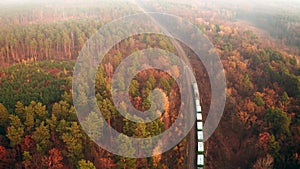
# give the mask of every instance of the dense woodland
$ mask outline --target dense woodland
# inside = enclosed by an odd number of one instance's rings
[[[32,60],[67,59],[74,59],[78,56],[78,52],[83,46],[87,39],[101,27],[105,23],[122,16],[131,14],[136,10],[135,7],[125,2],[115,3],[113,1],[109,3],[105,2],[97,3],[97,5],[90,3],[85,5],[81,5],[76,3],[56,4],[37,4],[24,6],[22,5],[3,5],[0,18],[0,47],[0,64],[5,66],[5,63],[17,63]]]
[[[105,23],[117,17],[132,13],[137,9],[127,3],[121,4],[116,7],[108,6],[98,8],[94,3],[89,6],[81,6],[75,3],[66,8],[56,6],[52,4],[37,4],[21,9],[15,6],[7,6],[7,10],[1,11],[0,28],[0,63],[3,67],[0,72],[0,168],[78,168],[82,169],[95,168],[184,168],[186,157],[186,138],[171,150],[161,155],[143,159],[131,159],[114,155],[98,147],[83,131],[82,127],[88,128],[97,125],[101,126],[103,123],[96,113],[90,112],[82,126],[79,124],[72,98],[72,76],[74,64],[79,52],[87,39]],[[297,54],[281,50],[276,46],[268,45],[268,39],[261,38],[258,32],[236,25],[232,15],[225,10],[217,11],[207,2],[199,13],[193,9],[183,14],[191,20],[205,33],[215,46],[221,58],[225,70],[227,83],[227,102],[221,123],[215,133],[206,143],[206,168],[241,168],[258,169],[262,168],[297,169],[300,165],[300,69]],[[97,103],[107,122],[117,130],[133,137],[147,137],[159,134],[168,128],[177,117],[179,100],[177,83],[166,73],[153,69],[139,73],[131,83],[130,88],[131,103],[139,110],[149,110],[149,92],[155,88],[162,90],[165,94],[163,98],[166,103],[165,116],[147,124],[133,123],[121,117],[113,105],[110,92],[112,75],[122,60],[135,50],[156,47],[177,53],[167,37],[148,34],[125,39],[109,52],[99,67],[95,83]],[[210,102],[210,84],[207,84],[207,74],[201,62],[185,45],[184,50],[190,54],[190,60],[194,70],[203,100],[203,113],[206,118]],[[292,24],[294,32],[278,27],[269,33],[281,37],[288,45],[297,46],[299,42],[297,29],[298,19]],[[154,3],[153,9],[177,11],[179,6]],[[119,147],[135,153],[130,142],[121,137]],[[99,137],[104,137],[101,131],[92,132]],[[179,10],[188,10],[192,6],[181,6]],[[82,101],[88,99],[85,95],[81,95]],[[174,67],[174,72],[179,71]],[[283,31],[282,35],[277,32]]]

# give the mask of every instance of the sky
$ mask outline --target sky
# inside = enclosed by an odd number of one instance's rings
[[[300,0],[188,0],[184,1],[180,0],[152,0],[155,1],[160,1],[171,2],[174,4],[175,2],[179,4],[185,3],[189,3],[189,4],[193,3],[196,5],[197,3],[206,2],[215,4],[220,7],[230,8],[234,7],[241,8],[246,7],[252,9],[258,9],[262,10],[266,9],[270,10],[275,9],[279,9],[289,11],[289,10],[298,11],[299,11],[300,14]],[[109,0],[0,0],[0,5],[3,4],[9,4],[11,5],[16,4],[20,5],[34,3],[53,3],[57,4],[62,3],[88,3],[92,1],[111,1]],[[129,1],[127,0],[114,0],[116,4],[119,1]],[[153,1],[151,0],[146,0],[149,1]],[[140,1],[142,0],[137,0]]]

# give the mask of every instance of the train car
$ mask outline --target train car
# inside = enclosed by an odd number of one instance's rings
[[[196,106],[200,106],[200,102],[198,98],[195,98],[195,102]]]
[[[196,109],[196,112],[201,112],[202,111],[200,103],[199,96],[198,88],[196,83],[193,83],[194,96]]]
[[[199,99],[196,98],[195,101],[196,108],[196,112],[201,112],[201,110],[202,112],[200,103]]]
[[[201,153],[201,155],[204,151],[204,143],[202,142],[198,142],[198,148],[197,149],[198,153]]]
[[[203,129],[203,123],[199,121],[197,121],[197,129],[198,131],[202,131]]]
[[[202,110],[200,105],[196,105],[196,111],[197,113],[201,113]]]
[[[202,113],[201,112],[197,112],[196,117],[197,121],[201,121],[202,119]]]
[[[204,135],[203,136],[203,131],[197,131],[197,138],[199,141],[203,141]]]
[[[196,82],[193,82],[192,86],[193,84],[193,88],[194,90],[198,89],[197,83]]]
[[[197,83],[194,82],[193,85],[194,94],[195,98],[199,98],[199,92],[198,88]]]
[[[197,157],[197,167],[203,167],[204,165],[204,155],[202,154],[198,154]]]

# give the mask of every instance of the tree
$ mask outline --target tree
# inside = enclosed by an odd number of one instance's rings
[[[78,103],[74,103],[80,105],[79,107],[86,107],[88,102],[88,91],[84,91],[88,88],[87,87],[86,88],[87,84],[83,82],[82,86],[81,84],[77,87],[77,91],[74,91],[73,93],[75,98],[76,96],[77,100],[76,98],[77,102]],[[84,111],[84,108],[83,109]]]
[[[162,77],[161,78],[159,82],[159,86],[168,94],[170,93],[171,87],[169,83],[166,78]]]
[[[87,160],[81,159],[83,160],[78,161],[78,169],[96,169],[96,168],[93,163]]]
[[[280,102],[281,102],[283,107],[287,107],[290,103],[290,99],[287,93],[285,92],[283,92],[282,97],[281,95]]]
[[[49,156],[44,159],[44,162],[48,169],[58,169],[63,168],[63,161],[62,163],[63,158],[61,152],[58,150],[54,148],[50,150],[49,151]]]
[[[156,82],[156,81],[155,77],[151,74],[150,74],[147,81],[146,82],[146,86],[145,87],[150,90],[153,90],[155,86]]]
[[[244,77],[243,82],[246,89],[249,90],[251,89],[251,80],[249,74],[246,74]]]
[[[150,135],[153,136],[159,135],[162,131],[164,126],[162,122],[158,119],[157,120],[150,122],[152,123],[147,123],[147,131],[149,131]]]
[[[153,167],[158,168],[162,168],[161,166],[162,154],[160,154],[162,151],[160,146],[156,146],[153,150],[152,163]]]
[[[65,101],[61,101],[58,103],[54,103],[53,107],[52,108],[52,113],[56,116],[58,120],[60,120],[64,119],[70,121],[75,121],[77,119],[75,111],[73,106],[72,106],[68,103]]]
[[[273,169],[274,165],[274,158],[269,154],[268,154],[264,157],[262,157],[258,159],[257,160],[253,166],[252,169]]]
[[[258,106],[264,106],[265,104],[265,103],[262,97],[260,96],[262,95],[257,94],[257,95],[254,100],[254,103]]]
[[[268,108],[266,112],[265,117],[267,121],[270,125],[271,129],[273,132],[275,134],[279,136],[283,134],[284,135],[288,135],[288,137],[291,133],[289,128],[291,123],[291,117],[288,116],[286,112],[279,108]]]
[[[97,141],[98,140],[102,137],[103,131],[102,132],[103,126],[103,119],[98,117],[97,113],[93,112],[90,112],[88,116],[85,121],[82,122],[82,125],[86,133],[93,139]]]
[[[107,123],[110,127],[111,125],[111,119],[115,118],[117,113],[117,111],[115,107],[113,105],[111,101],[107,98],[105,99],[101,102],[102,101],[98,101],[98,106],[100,109],[103,116],[107,121]],[[112,132],[111,130],[111,126],[109,129],[110,137]]]
[[[24,131],[24,127],[20,120],[17,116],[11,115],[9,117],[11,121],[10,125],[7,129],[7,135],[5,135],[9,138],[11,147],[15,147],[15,146],[20,144],[22,142],[23,138]]]
[[[27,169],[32,168],[32,164],[31,161],[32,157],[30,153],[31,152],[25,151],[23,153],[23,157],[22,161],[23,159],[22,164],[24,165],[25,169]]]
[[[47,124],[45,127],[44,121],[42,121],[39,127],[37,127],[35,132],[33,133],[32,137],[35,141],[37,146],[37,150],[43,154],[44,154],[49,150],[52,145],[52,143],[50,139],[50,132],[49,127]]]
[[[7,129],[7,137],[10,141],[10,146],[14,148],[15,146],[18,157],[22,157],[21,156],[21,150],[20,145],[23,140],[24,134],[24,127],[20,120],[17,116],[11,115],[10,116],[10,121],[11,121],[10,125]],[[21,160],[20,158],[18,159]]]
[[[66,147],[65,155],[68,157],[70,162],[74,164],[80,159],[83,158],[83,135],[80,127],[77,122],[72,122],[70,127],[65,128],[68,130],[64,133],[63,133],[61,137],[63,141],[66,145],[65,147]],[[87,146],[86,144],[85,146]]]
[[[128,136],[133,136],[133,129],[132,124],[130,120],[128,118],[129,115],[126,113],[125,118],[123,118],[124,125],[123,126],[123,133],[127,135]]]
[[[49,114],[47,110],[46,111],[46,106],[39,102],[40,103],[35,104],[34,107],[35,114],[37,115],[37,119],[36,120],[40,121],[44,121],[47,117],[48,119]],[[37,122],[38,125],[40,122]]]
[[[134,98],[135,97],[139,96],[140,95],[139,88],[139,82],[136,80],[132,80],[130,84],[129,89],[130,96]]]
[[[54,145],[58,144],[60,141],[57,136],[58,133],[56,133],[57,125],[58,127],[59,122],[54,114],[52,114],[51,117],[51,119],[46,119],[46,122],[49,126],[51,138],[52,142],[53,140]]]
[[[0,160],[2,161],[4,158],[6,154],[6,150],[5,147],[1,146],[0,147]]]
[[[0,126],[6,128],[8,126],[9,122],[9,114],[7,110],[4,106],[4,105],[0,103]]]
[[[60,120],[58,123],[56,129],[55,127],[55,131],[58,133],[56,134],[62,135],[64,133],[68,132],[69,123],[65,120],[63,119],[64,120]]]
[[[280,147],[279,142],[277,142],[275,136],[273,135],[271,135],[269,139],[269,152],[275,159],[278,158],[279,158],[279,157],[280,153],[279,155]]]
[[[28,133],[32,133],[31,132],[35,124],[34,116],[34,112],[30,111],[28,112],[26,112],[26,118],[24,124],[26,128],[26,132]]]
[[[26,135],[22,144],[21,145],[22,151],[34,152],[35,150],[36,144],[35,142],[30,135]]]
[[[28,116],[35,116],[34,108],[33,107],[36,103],[32,101],[29,106],[24,107],[23,104],[20,102],[18,106],[18,102],[16,106],[16,112],[18,109],[19,114],[18,112],[18,117],[20,117],[20,118],[24,123],[27,119],[27,124],[29,119],[30,120],[31,117]],[[23,108],[21,107],[23,106]]]
[[[14,149],[5,149],[5,147],[1,146],[0,147],[0,167],[2,168],[13,167],[11,168],[15,167],[16,161],[16,150]]]
[[[25,120],[26,116],[26,115],[24,111],[25,109],[23,104],[19,101],[18,101],[15,106],[15,111],[19,118],[21,118],[21,120]]]
[[[139,138],[146,138],[150,136],[151,134],[147,129],[147,124],[145,123],[136,123],[136,125],[134,127],[133,136]],[[153,146],[151,140],[142,140],[138,142],[140,149],[139,148],[137,152],[135,152],[139,155],[142,154],[146,151],[152,150]],[[146,142],[149,141],[151,142]]]
[[[132,145],[132,143],[128,137],[122,134],[120,134],[117,139],[118,151],[120,153],[125,154],[125,153],[129,156],[133,156],[135,154],[135,150]],[[130,158],[122,156],[117,162],[118,168],[129,169],[135,169],[136,167],[136,159],[134,158]]]

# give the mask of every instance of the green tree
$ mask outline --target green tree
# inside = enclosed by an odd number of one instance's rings
[[[89,86],[87,84],[83,82],[83,85],[80,84],[77,88],[77,91],[74,92],[75,97],[77,98],[77,103],[75,104],[81,105],[78,107],[86,107],[88,102],[88,92],[84,90],[88,88],[85,86]]]
[[[136,123],[136,124],[134,128],[134,137],[141,138],[146,138],[150,136],[151,134],[147,129],[147,124],[145,123]],[[137,154],[142,154],[145,152],[143,151],[148,151],[152,149],[153,148],[152,144],[154,143],[151,142],[147,142],[152,140],[142,140],[138,143],[141,148],[139,149],[138,150]]]
[[[52,145],[52,143],[50,139],[50,132],[49,127],[47,124],[45,127],[44,121],[42,121],[39,127],[37,127],[35,131],[32,136],[32,137],[35,141],[37,146],[37,150],[42,153],[44,154],[49,151]]]
[[[23,162],[22,162],[25,168],[29,168],[32,167],[31,164],[32,157],[30,153],[31,152],[25,151],[23,153],[23,160],[22,158]]]
[[[129,87],[129,92],[132,98],[133,96],[133,98],[139,96],[140,95],[139,88],[139,82],[136,80],[132,80]]]
[[[102,137],[103,121],[101,117],[100,119],[96,112],[90,112],[88,116],[85,121],[83,121],[82,125],[85,131],[89,136],[97,141],[98,140]]]
[[[263,99],[260,95],[257,95],[254,99],[254,103],[258,106],[264,106],[265,104],[264,100]]]
[[[158,118],[157,120],[150,122],[152,123],[147,123],[147,131],[149,131],[150,135],[153,136],[159,135],[162,131],[164,126],[164,125]]]
[[[280,102],[285,106],[288,106],[290,102],[290,99],[287,93],[285,91],[282,95],[281,100],[280,98]]]
[[[21,144],[22,140],[23,142],[24,131],[24,127],[20,120],[17,116],[11,115],[9,117],[11,121],[10,125],[7,129],[7,135],[5,135],[9,138],[11,147],[15,147],[17,145]]]
[[[277,142],[275,136],[273,135],[271,135],[269,139],[269,152],[274,158],[278,158],[280,154],[279,155],[280,147],[278,140]]]
[[[65,154],[69,159],[71,163],[75,164],[79,159],[83,158],[83,134],[80,127],[77,122],[72,122],[70,127],[65,128],[68,130],[64,133],[63,133],[61,137],[63,141],[66,145],[66,149]],[[87,146],[86,144],[85,146]]]
[[[129,119],[128,121],[128,115],[126,112],[125,118],[123,118],[124,125],[123,126],[123,133],[127,135],[128,136],[133,136],[133,130],[132,123]]]
[[[58,103],[54,103],[54,104],[52,108],[52,113],[56,116],[58,120],[60,120],[64,119],[68,121],[76,121],[77,119],[77,118],[74,107],[70,105],[70,104],[65,101],[61,101]]]
[[[10,125],[7,129],[7,137],[10,141],[10,146],[14,148],[15,146],[18,157],[21,157],[21,150],[20,145],[23,141],[24,135],[24,127],[20,120],[17,116],[11,115],[10,116],[10,121],[11,121]],[[20,158],[19,160],[21,160]]]
[[[4,105],[0,103],[0,126],[6,128],[8,126],[9,122],[9,114],[7,110]]]
[[[25,120],[26,116],[24,109],[25,111],[25,109],[23,104],[19,101],[17,103],[16,102],[15,111],[19,118],[20,116],[21,120]]]
[[[247,74],[244,76],[244,80],[243,81],[245,86],[248,90],[251,89],[251,80],[249,74]]]
[[[26,128],[26,131],[29,135],[34,127],[35,123],[34,116],[34,112],[30,111],[28,112],[26,112],[26,118],[24,124]]]
[[[22,119],[21,120],[25,122],[27,117],[27,115],[33,115],[35,118],[35,114],[34,107],[32,107],[36,104],[35,102],[31,102],[29,106],[25,106],[23,110],[22,111],[22,107],[19,107],[20,106],[22,105],[18,105],[18,107],[19,108],[15,108],[19,110],[18,116]],[[36,124],[36,125],[40,125],[38,124],[40,123]],[[38,120],[39,122],[41,121],[39,120]]]
[[[120,153],[125,154],[125,152],[128,156],[132,156],[135,155],[135,150],[132,145],[132,143],[128,137],[123,134],[120,134],[117,139],[118,151]],[[117,163],[118,167],[118,168],[127,169],[135,169],[136,167],[136,160],[135,158],[121,157],[120,158]]]
[[[286,135],[290,135],[290,129],[289,129],[291,122],[291,117],[288,116],[286,112],[279,108],[269,108],[266,112],[265,117],[267,121],[270,125],[272,131],[277,135],[282,135],[282,134]]]
[[[156,84],[156,80],[154,76],[151,74],[150,74],[146,83],[146,88],[150,90],[153,90]]]
[[[169,83],[166,78],[162,77],[159,82],[159,86],[167,93],[169,94],[170,93],[171,87]]]
[[[40,103],[35,104],[34,109],[35,113],[37,117],[38,122],[39,121],[44,121],[47,117],[48,119],[49,114],[47,110],[46,111],[46,106],[39,102]],[[39,125],[39,122],[38,123]]]
[[[59,122],[58,122],[57,118],[53,113],[51,116],[51,119],[46,119],[46,122],[49,126],[49,130],[50,128],[51,132],[55,132],[55,128],[56,129]]]
[[[81,159],[83,160],[78,161],[78,169],[96,169],[96,168],[92,162],[87,160]]]

